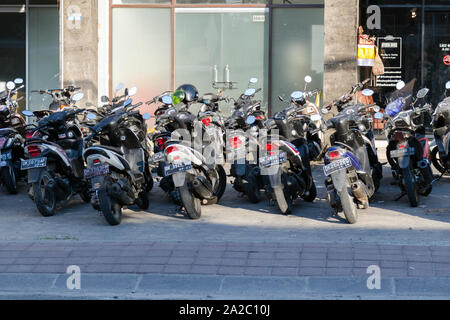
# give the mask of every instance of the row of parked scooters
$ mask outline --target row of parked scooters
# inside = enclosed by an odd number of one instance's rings
[[[122,207],[133,205],[145,210],[149,207],[148,193],[153,187],[154,179],[191,220],[200,218],[202,205],[217,203],[226,190],[228,162],[234,189],[246,195],[251,202],[260,202],[263,192],[285,214],[291,213],[294,200],[314,201],[317,194],[310,162],[324,160],[325,183],[329,202],[335,216],[342,211],[349,223],[357,222],[357,208],[368,208],[369,202],[379,187],[383,174],[374,143],[373,119],[384,119],[388,142],[387,155],[395,182],[407,196],[412,206],[417,206],[419,195],[428,195],[438,177],[433,177],[430,162],[444,175],[449,170],[450,118],[449,98],[450,82],[446,84],[445,98],[435,109],[432,116],[436,145],[432,152],[424,131],[423,114],[434,110],[424,101],[429,89],[420,89],[415,96],[404,91],[404,83],[400,82],[382,114],[378,105],[358,103],[353,98],[360,90],[364,96],[371,96],[374,91],[364,88],[368,80],[359,83],[340,98],[321,109],[307,99],[317,94],[318,90],[307,91],[311,78],[306,76],[304,90],[292,92],[288,101],[281,97],[287,107],[268,118],[255,96],[260,89],[254,88],[259,79],[251,78],[248,87],[237,99],[226,97],[223,90],[201,96],[193,85],[186,83],[173,92],[164,92],[146,103],[157,105],[154,115],[155,126],[149,130],[146,123],[151,114],[141,114],[138,109],[143,103],[132,104],[137,88],[116,87],[114,98],[102,97],[103,105],[97,108],[80,109],[75,104],[84,98],[78,87],[36,91],[51,96],[52,102],[48,110],[21,112],[33,122],[29,125],[17,111],[19,101],[12,98],[23,86],[21,78],[7,83],[7,90],[0,94],[0,123],[1,181],[10,193],[17,193],[17,180],[27,180],[30,185],[30,194],[42,216],[52,216],[59,205],[78,194],[104,215],[110,225],[121,223]],[[233,105],[232,116],[223,117],[220,105]],[[192,112],[194,103],[200,106],[198,114]]]

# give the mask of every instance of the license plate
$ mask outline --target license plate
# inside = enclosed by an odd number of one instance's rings
[[[164,167],[164,175],[167,176],[171,175],[175,173],[186,171],[187,171],[193,168],[191,162],[182,162],[184,163],[179,163],[169,164]]]
[[[12,153],[11,151],[7,151],[7,152],[1,154],[0,157],[0,161],[4,162],[5,161],[11,160],[12,158]]]
[[[165,156],[163,152],[157,152],[159,153],[155,153],[152,158],[152,162],[159,162],[164,160],[165,158]]]
[[[26,170],[38,168],[46,167],[47,163],[47,159],[46,157],[42,157],[40,158],[36,158],[32,159],[24,160],[21,161],[21,170]]]
[[[84,175],[85,179],[89,179],[93,177],[102,176],[107,175],[109,172],[109,165],[106,164],[106,165],[95,166],[84,170]]]
[[[390,155],[393,158],[398,158],[404,156],[415,155],[414,148],[398,148],[400,149],[391,150]]]
[[[282,152],[277,155],[273,155],[264,157],[261,157],[259,160],[260,167],[268,167],[281,164],[286,162],[287,160],[287,154],[284,152]]]
[[[347,168],[352,166],[352,163],[350,158],[349,157],[345,157],[345,158],[331,162],[331,163],[323,167],[324,174],[327,176],[328,176],[337,171],[343,170]]]

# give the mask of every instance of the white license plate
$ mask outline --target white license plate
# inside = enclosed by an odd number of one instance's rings
[[[287,160],[287,155],[285,152],[281,152],[280,154],[263,157],[262,156],[259,160],[260,167],[268,167],[281,164],[286,162]]]
[[[163,152],[157,152],[159,153],[155,153],[152,158],[152,162],[159,162],[164,160],[165,158],[165,156]]]
[[[335,172],[346,169],[347,168],[352,166],[352,163],[350,158],[349,157],[345,157],[345,158],[334,161],[329,164],[324,166],[323,169],[325,175],[328,176]]]
[[[106,164],[106,165],[95,166],[84,170],[84,175],[85,179],[89,179],[94,177],[107,175],[109,172],[109,165]]]
[[[414,155],[415,153],[414,148],[398,148],[400,149],[391,150],[390,155],[393,158],[397,158],[405,156]]]
[[[179,163],[169,164],[164,167],[164,176],[168,176],[173,174],[176,173],[190,170],[192,169],[192,165],[191,162],[182,162],[184,163]]]
[[[21,170],[26,170],[38,168],[46,167],[47,163],[47,159],[46,157],[43,157],[39,158],[35,158],[21,161]]]
[[[0,155],[0,161],[4,162],[8,160],[11,160],[12,158],[12,152],[10,151],[6,151],[8,152],[2,153]]]

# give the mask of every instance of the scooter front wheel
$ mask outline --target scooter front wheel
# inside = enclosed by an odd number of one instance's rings
[[[52,189],[51,185],[54,181],[52,176],[47,170],[43,169],[39,174],[37,182],[32,184],[34,199],[34,201],[41,215],[47,217],[55,215],[56,205],[56,200],[55,193]]]
[[[121,222],[122,213],[122,209],[120,205],[113,199],[109,196],[105,188],[98,190],[98,195],[99,207],[105,218],[110,225],[119,225]]]
[[[178,188],[179,193],[180,195],[181,201],[189,218],[195,220],[200,218],[201,216],[201,201],[193,195],[189,189],[189,188],[186,184],[183,186]]]
[[[273,190],[274,196],[280,210],[284,215],[288,215],[292,213],[292,200],[290,196],[289,192],[286,187],[280,186],[281,187],[277,187],[273,188]]]
[[[1,173],[0,175],[2,178],[6,188],[10,195],[11,194],[17,194],[17,189],[16,178],[14,170],[15,169],[11,166],[6,166],[1,169]]]
[[[340,192],[338,192],[338,193],[343,211],[347,221],[349,224],[353,224],[357,222],[358,218],[357,210],[356,205],[353,200],[351,196],[349,194],[346,188]]]

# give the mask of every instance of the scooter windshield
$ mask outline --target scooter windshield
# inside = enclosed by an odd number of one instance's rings
[[[403,100],[400,98],[392,102],[387,105],[385,111],[390,117],[394,117],[396,115],[402,110],[403,104]]]

